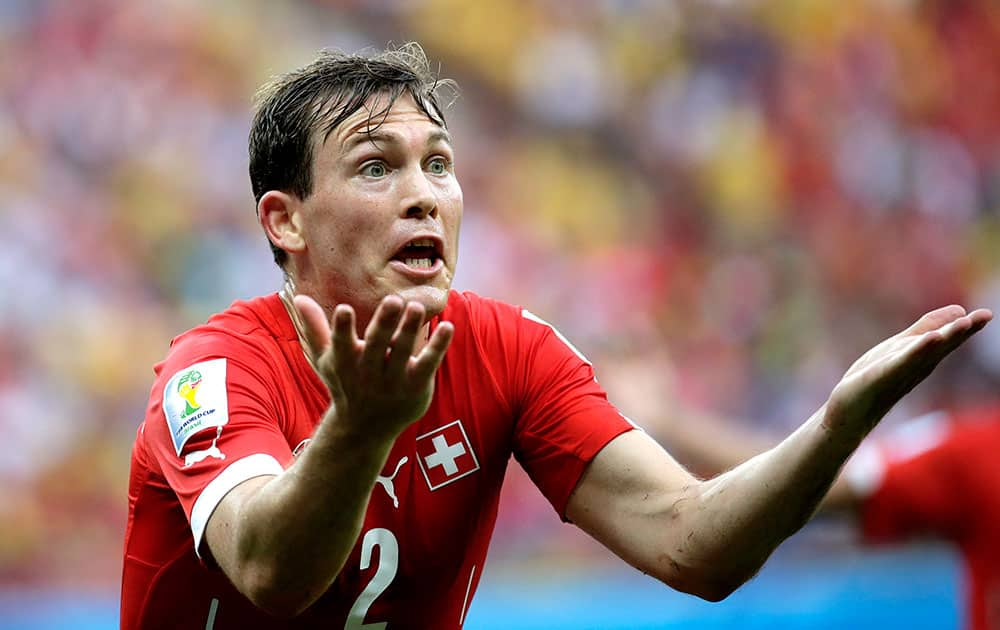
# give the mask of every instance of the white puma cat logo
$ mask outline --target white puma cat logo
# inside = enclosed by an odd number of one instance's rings
[[[403,465],[408,462],[408,457],[404,456],[398,462],[392,475],[385,477],[378,475],[375,481],[383,487],[393,502],[394,508],[399,508],[399,501],[395,494],[394,479]]]
[[[204,460],[209,457],[213,457],[222,460],[226,457],[217,446],[217,442],[221,434],[223,427],[218,425],[216,436],[211,445],[208,449],[197,451],[193,451],[185,456],[185,468],[189,467]]]

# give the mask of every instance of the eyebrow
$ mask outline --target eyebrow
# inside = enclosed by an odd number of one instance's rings
[[[353,150],[358,146],[364,143],[382,143],[391,144],[400,142],[400,138],[398,135],[378,130],[367,132],[363,130],[357,130],[344,144],[342,150],[342,154],[346,154]],[[430,134],[427,139],[426,145],[430,146],[438,142],[442,142],[451,146],[452,144],[451,136],[446,129],[441,128]]]

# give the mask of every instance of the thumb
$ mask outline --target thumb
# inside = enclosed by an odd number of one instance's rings
[[[292,299],[303,326],[302,333],[309,348],[307,348],[314,357],[318,358],[328,349],[331,343],[331,328],[325,313],[320,305],[311,297],[304,295],[297,295]]]

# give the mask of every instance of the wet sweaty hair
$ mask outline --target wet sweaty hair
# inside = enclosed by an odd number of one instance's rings
[[[397,48],[391,48],[369,55],[324,50],[308,65],[272,79],[259,90],[255,98],[255,110],[249,138],[249,172],[253,194],[257,203],[268,190],[280,190],[305,200],[312,192],[313,138],[326,140],[338,125],[360,109],[374,96],[387,96],[382,109],[370,112],[367,131],[371,133],[379,127],[398,98],[409,93],[418,108],[437,124],[446,127],[439,93],[443,87],[457,94],[456,83],[447,79],[439,79],[431,70],[425,53],[417,43],[409,43]],[[269,241],[276,263],[284,269],[287,253]]]

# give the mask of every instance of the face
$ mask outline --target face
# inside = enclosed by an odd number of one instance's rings
[[[321,137],[314,140],[313,193],[301,203],[299,211],[304,248],[295,258],[297,288],[322,300],[328,308],[338,303],[352,304],[361,320],[367,320],[383,297],[391,294],[422,303],[431,316],[443,311],[456,267],[459,228],[463,209],[462,192],[454,172],[454,154],[447,131],[427,117],[408,95],[399,97],[384,120],[376,115],[373,129],[369,128],[368,114],[382,110],[382,99],[374,100],[343,122],[325,141]]]

